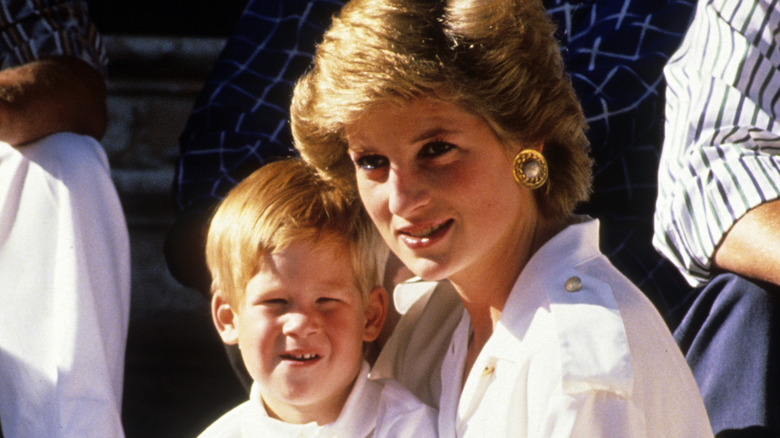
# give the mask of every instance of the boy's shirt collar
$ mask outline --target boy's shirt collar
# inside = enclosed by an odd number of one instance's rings
[[[363,392],[367,390],[377,390],[374,386],[366,386],[369,369],[368,363],[364,361],[349,396],[346,401],[337,420],[332,423],[320,426],[313,422],[302,424],[287,423],[270,417],[264,406],[258,384],[253,384],[250,393],[250,409],[245,410],[242,422],[242,436],[254,436],[258,431],[262,431],[267,436],[289,436],[312,437],[349,436],[362,437],[370,435],[376,424],[377,410],[360,404]]]

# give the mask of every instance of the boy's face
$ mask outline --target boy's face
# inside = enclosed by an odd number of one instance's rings
[[[277,254],[265,256],[259,271],[248,283],[244,303],[236,309],[229,308],[216,294],[212,308],[217,326],[225,343],[238,343],[247,369],[260,389],[265,403],[273,415],[289,422],[331,422],[337,418],[361,366],[363,341],[372,342],[381,330],[387,303],[386,293],[380,288],[375,289],[365,304],[355,283],[347,247],[343,244],[296,242]]]

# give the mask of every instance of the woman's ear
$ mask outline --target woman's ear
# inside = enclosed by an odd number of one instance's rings
[[[368,342],[372,342],[377,339],[384,324],[388,308],[388,296],[386,290],[380,286],[376,286],[371,292],[368,297],[364,312],[366,324],[364,328],[363,341]]]
[[[229,345],[233,345],[238,343],[238,331],[235,324],[236,314],[228,303],[223,294],[219,291],[215,291],[212,297],[211,304],[211,308],[212,318],[216,328],[223,342]]]

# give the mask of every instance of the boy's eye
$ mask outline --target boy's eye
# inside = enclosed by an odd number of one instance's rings
[[[343,302],[342,300],[334,297],[321,297],[316,300],[317,307],[324,311],[335,309]]]
[[[387,165],[388,161],[386,157],[379,155],[366,155],[354,159],[355,165],[365,170],[373,170],[378,169]]]
[[[283,307],[287,305],[287,300],[279,298],[275,299],[271,299],[263,300],[260,304],[264,306],[278,308]]]
[[[317,299],[317,303],[320,304],[329,304],[336,303],[340,302],[340,300],[336,298],[332,297],[321,297]]]
[[[434,158],[444,154],[449,151],[455,148],[453,144],[445,142],[438,141],[434,141],[426,144],[423,146],[418,155],[422,158]]]

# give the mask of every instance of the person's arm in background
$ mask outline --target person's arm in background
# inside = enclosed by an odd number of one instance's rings
[[[36,140],[56,132],[71,132],[91,136],[100,140],[105,132],[107,123],[105,83],[101,74],[86,62],[73,57],[54,57],[32,62],[0,71],[0,141],[16,146]]]
[[[666,137],[659,175],[659,196],[656,209],[654,245],[679,267],[693,286],[702,284],[718,272],[724,270],[780,285],[780,136],[778,89],[780,82],[780,53],[777,49],[778,36],[773,34],[780,24],[780,10],[759,2],[728,2],[722,5],[702,1],[695,20],[678,54],[666,68],[668,88]]]
[[[6,304],[0,317],[1,418],[5,436],[88,437],[123,437],[122,414],[123,382],[130,310],[131,268],[128,230],[121,202],[112,181],[108,158],[98,140],[106,129],[105,85],[103,78],[107,60],[100,35],[84,0],[0,0],[0,197],[9,202],[0,202],[0,263],[1,293]],[[17,330],[19,319],[35,329]]]
[[[107,125],[105,83],[103,77],[107,60],[101,39],[89,17],[87,3],[82,0],[5,0],[0,8],[0,108],[0,140],[13,145],[21,145],[44,137],[52,133],[67,131],[91,136],[99,140],[103,135]]]
[[[757,206],[748,212],[736,222],[720,244],[713,258],[714,264],[717,268],[741,274],[745,276],[780,285],[780,199]]]

